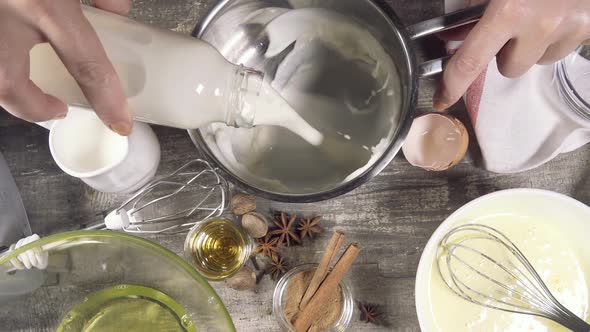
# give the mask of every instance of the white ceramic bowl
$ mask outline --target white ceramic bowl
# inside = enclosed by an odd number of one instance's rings
[[[431,290],[430,285],[431,275],[437,247],[441,239],[451,228],[468,222],[474,219],[497,214],[511,214],[516,216],[537,218],[550,223],[559,228],[575,250],[580,261],[590,262],[590,248],[588,236],[590,232],[590,207],[576,200],[561,194],[548,191],[532,189],[512,189],[489,194],[476,199],[465,205],[448,217],[437,229],[429,240],[422,254],[418,267],[415,288],[417,314],[421,330],[425,332],[437,331],[434,325],[434,320],[429,300]],[[442,331],[446,332],[461,332],[459,331]]]

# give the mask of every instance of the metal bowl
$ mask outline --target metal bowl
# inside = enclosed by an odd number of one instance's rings
[[[471,22],[481,14],[481,7],[471,13],[433,19],[406,29],[394,13],[385,10],[369,0],[226,0],[219,3],[194,31],[193,35],[213,45],[230,61],[260,70],[280,85],[291,80],[291,73],[281,75],[276,67],[269,68],[264,57],[283,33],[287,35],[307,24],[307,29],[316,29],[330,37],[318,42],[330,45],[333,54],[313,49],[314,36],[301,56],[310,61],[317,80],[312,83],[334,100],[348,107],[357,92],[372,95],[381,83],[388,91],[373,99],[365,99],[372,103],[374,114],[353,120],[352,112],[343,112],[337,116],[332,115],[330,122],[339,123],[341,115],[344,129],[330,128],[331,131],[349,140],[351,136],[358,140],[353,146],[341,142],[318,151],[284,129],[255,128],[245,133],[249,129],[223,128],[224,132],[220,134],[219,127],[190,130],[189,134],[195,144],[212,163],[218,166],[225,177],[243,190],[275,201],[294,202],[313,202],[332,198],[350,191],[374,177],[390,163],[400,149],[412,122],[416,102],[419,76],[426,76],[442,70],[442,60],[433,61],[418,66],[410,40],[453,26]],[[306,107],[306,95],[282,95],[312,125],[322,130],[332,124],[310,122],[310,118],[327,111],[321,107]],[[358,62],[375,64],[374,81],[354,74]],[[305,10],[323,14],[310,19],[297,17],[275,23],[291,13]],[[222,152],[224,144],[230,144],[232,149],[241,149],[235,158],[229,158]],[[280,34],[268,34],[265,29],[274,24],[282,29]],[[244,167],[240,158],[240,151],[244,160],[250,158],[256,161]],[[341,57],[352,62],[337,67]],[[255,144],[248,141],[256,136],[263,143]],[[344,48],[342,40],[352,43],[353,48]],[[330,155],[329,163],[323,156]],[[368,60],[362,53],[369,53]],[[333,158],[339,160],[332,165]]]

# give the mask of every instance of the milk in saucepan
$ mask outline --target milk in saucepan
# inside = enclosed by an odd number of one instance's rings
[[[207,143],[219,160],[239,176],[270,191],[294,193],[316,192],[329,189],[336,183],[345,182],[367,170],[383,153],[389,146],[398,124],[401,111],[402,94],[399,73],[391,57],[371,32],[353,19],[328,10],[315,8],[287,9],[265,8],[249,15],[250,19],[241,25],[264,24],[264,33],[268,34],[270,42],[266,55],[270,57],[281,52],[295,41],[295,47],[279,65],[272,85],[295,110],[313,127],[321,131],[325,138],[319,146],[311,146],[295,135],[281,128],[258,128],[251,130],[212,125],[205,131]],[[226,42],[224,51],[226,56],[239,55],[245,51]],[[231,17],[231,8],[224,16]],[[213,24],[224,24],[228,22],[214,22]],[[210,38],[215,43],[216,35]]]

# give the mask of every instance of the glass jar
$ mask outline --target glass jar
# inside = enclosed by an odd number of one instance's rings
[[[253,240],[241,227],[233,218],[218,217],[214,217],[198,224],[188,232],[184,245],[184,254],[185,258],[194,268],[206,278],[210,280],[222,280],[232,276],[242,268],[249,258],[253,248]]]
[[[567,104],[570,109],[586,120],[590,120],[590,45],[583,45],[555,65],[555,74],[557,86],[562,100]]]
[[[275,288],[273,296],[273,314],[282,330],[292,332],[296,331],[285,315],[284,312],[286,301],[286,294],[289,282],[291,278],[301,272],[314,271],[318,266],[318,264],[303,264],[305,265],[300,265],[290,270],[280,279]],[[354,311],[354,301],[351,287],[343,279],[340,284],[343,300],[343,306],[341,314],[335,325],[326,331],[331,332],[338,332],[345,331],[349,325]]]

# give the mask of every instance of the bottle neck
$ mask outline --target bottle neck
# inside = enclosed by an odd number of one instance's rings
[[[256,113],[256,106],[255,99],[259,96],[262,86],[264,73],[239,65],[236,69],[232,80],[230,80],[229,97],[226,109],[226,116],[225,121],[227,125],[235,127],[242,127],[249,128],[253,126]]]

